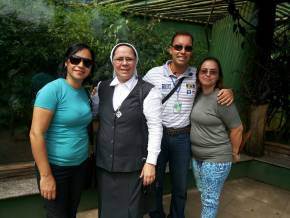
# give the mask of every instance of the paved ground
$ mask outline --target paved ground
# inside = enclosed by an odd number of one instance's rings
[[[222,195],[218,216],[218,218],[290,218],[290,192],[276,187],[245,178],[226,182]],[[191,189],[188,194],[188,199],[186,207],[186,218],[198,218],[200,209],[199,196],[196,189]],[[97,218],[97,209],[78,213],[77,218]],[[166,210],[168,211],[170,200],[170,195],[164,195],[164,202]],[[148,216],[144,217],[148,218]]]

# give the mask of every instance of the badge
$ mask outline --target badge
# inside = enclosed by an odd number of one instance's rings
[[[194,85],[193,83],[186,83],[186,88],[189,89],[193,89]]]
[[[171,84],[162,84],[162,90],[166,90],[171,89]]]
[[[176,113],[180,113],[181,111],[182,103],[180,102],[176,102],[174,105],[173,112]]]

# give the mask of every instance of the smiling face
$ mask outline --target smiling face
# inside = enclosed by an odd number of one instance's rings
[[[121,83],[123,83],[129,80],[133,76],[136,66],[136,57],[134,51],[131,47],[124,45],[118,46],[115,50],[113,57],[113,62],[112,60],[114,70],[118,79]]]
[[[67,74],[66,78],[71,85],[78,84],[80,84],[90,75],[92,67],[88,64],[91,60],[93,63],[91,53],[88,49],[84,48],[85,49],[80,50],[72,55],[72,57],[68,59],[65,63],[65,65],[67,69]]]
[[[199,82],[202,88],[212,88],[214,89],[216,85],[219,78],[219,68],[217,63],[213,60],[207,60],[205,61],[204,61],[199,70],[198,75]]]
[[[177,35],[174,39],[170,48],[169,51],[172,57],[172,62],[175,66],[180,67],[187,67],[187,65],[188,65],[192,55],[192,51],[191,52],[189,48],[192,50],[192,42],[193,44],[191,37],[187,35]],[[180,48],[180,47],[182,47],[181,51]]]

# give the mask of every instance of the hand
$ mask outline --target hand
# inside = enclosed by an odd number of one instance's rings
[[[147,163],[146,162],[143,168],[141,173],[140,178],[143,178],[143,185],[145,186],[149,185],[154,182],[156,173],[155,170],[155,165]]]
[[[91,96],[94,96],[97,92],[97,87],[94,87],[92,91],[91,92]]]
[[[232,153],[233,162],[235,163],[240,161],[240,154],[236,153]]]
[[[54,200],[56,197],[56,183],[54,178],[53,175],[49,175],[47,176],[41,176],[40,181],[40,193],[42,197],[48,200]]]
[[[231,105],[234,100],[234,98],[233,93],[231,89],[224,89],[220,90],[217,96],[218,98],[218,102],[219,104],[228,106]]]

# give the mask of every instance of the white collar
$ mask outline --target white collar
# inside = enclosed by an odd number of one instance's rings
[[[116,86],[121,84],[125,86],[130,90],[132,90],[132,87],[133,89],[137,81],[137,77],[134,75],[130,78],[132,79],[130,79],[124,83],[121,83],[116,76],[115,78],[114,78],[110,84],[110,86]]]

